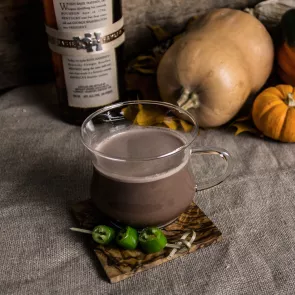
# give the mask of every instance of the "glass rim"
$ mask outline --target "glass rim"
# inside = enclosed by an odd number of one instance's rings
[[[135,100],[133,101],[126,101],[113,104],[104,107],[94,112],[87,117],[83,122],[80,128],[80,137],[83,144],[88,150],[97,155],[103,158],[115,161],[125,162],[138,161],[147,161],[160,159],[177,154],[190,146],[197,136],[199,127],[195,119],[192,114],[178,106],[167,102],[148,100]],[[180,147],[168,153],[154,157],[144,158],[140,158],[116,157],[108,156],[107,154],[99,152],[86,143],[85,140],[83,131],[88,123],[94,118],[99,115],[107,111],[128,105],[137,105],[140,104],[147,104],[158,105],[173,109],[180,113],[184,114],[190,118],[194,124],[194,131],[190,134],[192,134],[192,139],[187,142]]]

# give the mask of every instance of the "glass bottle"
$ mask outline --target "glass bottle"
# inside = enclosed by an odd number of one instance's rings
[[[123,48],[125,39],[121,0],[43,0],[45,16],[46,31],[48,35],[48,43],[52,53],[52,58],[53,66],[56,78],[56,86],[58,94],[58,99],[62,118],[69,123],[77,124],[81,124],[86,117],[97,109],[120,100],[124,97],[125,86],[124,75],[124,65]]]

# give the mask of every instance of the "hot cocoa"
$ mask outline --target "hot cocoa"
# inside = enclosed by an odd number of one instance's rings
[[[143,227],[152,225],[159,226],[172,221],[186,209],[192,201],[195,193],[195,180],[190,166],[189,151],[181,150],[174,154],[174,151],[180,148],[186,143],[179,133],[164,128],[149,127],[138,129],[134,128],[111,135],[97,144],[96,150],[108,157],[122,158],[116,161],[100,156],[95,160],[91,188],[91,196],[99,210],[114,220],[137,227]],[[171,153],[173,155],[162,156]]]

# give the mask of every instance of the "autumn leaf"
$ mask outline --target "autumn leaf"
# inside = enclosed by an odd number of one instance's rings
[[[163,123],[168,127],[173,130],[177,130],[178,129],[178,125],[176,121],[175,122],[175,118],[171,117],[164,117]]]
[[[172,37],[170,33],[166,31],[161,27],[158,25],[153,25],[155,26],[149,25],[148,27],[153,33],[158,42],[160,42],[168,39]]]
[[[180,123],[182,127],[185,132],[190,132],[193,128],[193,126],[187,122],[181,119],[180,122]]]
[[[239,122],[237,122],[232,124],[229,126],[236,127],[237,129],[235,133],[235,136],[239,135],[241,133],[245,132],[249,132],[253,134],[259,134],[259,131],[255,128],[248,125],[250,124]]]
[[[173,130],[177,130],[180,128],[182,128],[184,132],[189,132],[192,130],[193,126],[189,123],[185,121],[174,116],[167,116],[163,110],[159,108],[150,106],[145,106],[139,103],[138,106],[128,106],[122,109],[122,113],[127,120],[133,121],[133,123],[142,126],[148,126],[167,127]]]
[[[151,55],[140,55],[137,57],[129,63],[128,67],[128,71],[134,71],[139,72],[143,74],[155,74],[158,64],[158,60],[154,57]]]
[[[249,133],[257,135],[261,137],[263,136],[261,132],[257,129],[252,120],[251,114],[249,114],[246,116],[240,117],[235,120],[235,121],[228,126],[233,127],[234,127],[237,129],[235,133],[235,137],[236,136],[244,132],[249,132]]]
[[[145,108],[141,105],[139,105],[139,112],[138,112],[134,121],[137,124],[141,126],[151,126],[159,123],[163,123],[164,121],[164,114],[158,110],[145,107]]]
[[[122,109],[122,112],[124,116],[127,120],[134,121],[135,118],[138,112],[138,107],[135,105],[130,105]]]

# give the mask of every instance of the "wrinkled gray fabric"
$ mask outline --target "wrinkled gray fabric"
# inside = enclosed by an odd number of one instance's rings
[[[231,176],[219,186],[197,193],[196,200],[200,207],[215,223],[223,233],[223,241],[186,256],[141,273],[116,284],[110,284],[94,255],[85,244],[84,236],[67,230],[75,223],[69,211],[70,206],[73,202],[89,198],[88,191],[91,173],[91,163],[79,139],[79,127],[64,123],[52,113],[52,107],[45,102],[55,93],[52,84],[44,86],[21,88],[9,92],[0,97],[0,165],[1,169],[0,186],[0,214],[1,226],[0,249],[0,294],[47,294],[110,294],[114,295],[163,294],[248,295],[295,294],[295,204],[294,200],[295,158],[295,149],[293,144],[284,144],[258,138],[246,134],[235,137],[232,129],[225,129],[202,131],[196,141],[195,146],[206,145],[223,147],[231,153],[235,162],[234,170]],[[202,158],[194,164],[200,166],[206,159]],[[212,173],[204,168],[204,174]]]

